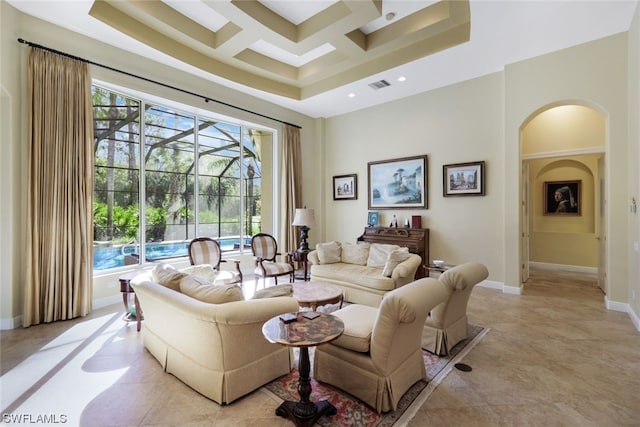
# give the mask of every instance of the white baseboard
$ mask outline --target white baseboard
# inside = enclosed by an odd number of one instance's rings
[[[492,289],[500,290],[504,293],[519,295],[521,294],[522,287],[508,286],[501,282],[493,281],[489,280],[485,280],[480,283],[476,286],[486,287]]]
[[[23,317],[24,316],[20,315],[13,318],[0,319],[0,330],[9,330],[16,329],[23,325]],[[92,309],[97,309],[118,303],[122,304],[122,297],[118,294],[110,297],[102,298],[98,300],[94,300],[92,305]]]
[[[97,309],[111,305],[119,302],[122,306],[122,298],[120,294],[112,296],[103,298],[96,300],[93,301],[92,307],[93,309]]]
[[[21,326],[22,326],[22,315],[20,315],[13,318],[1,319],[0,320],[0,330],[10,330],[15,329]]]
[[[639,332],[640,332],[640,316],[636,313],[635,313],[631,307],[630,307],[627,313],[628,313],[634,325]]]
[[[629,316],[636,329],[636,330],[640,331],[640,317],[635,313],[630,304],[613,301],[609,300],[605,294],[604,301],[605,307],[609,310],[627,313]]]
[[[567,265],[547,263],[533,262],[529,262],[529,267],[534,267],[539,269],[568,271],[579,272],[584,273],[597,274],[598,270],[596,267],[579,266],[571,265]]]

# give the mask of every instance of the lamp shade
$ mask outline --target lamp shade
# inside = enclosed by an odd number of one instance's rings
[[[310,226],[315,225],[315,214],[314,209],[300,208],[296,210],[294,218],[292,225],[297,226],[305,226],[309,227]]]

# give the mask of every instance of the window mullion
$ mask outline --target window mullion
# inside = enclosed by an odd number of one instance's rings
[[[194,130],[194,169],[193,167],[194,175],[194,195],[193,193],[194,201],[194,237],[200,236],[199,229],[199,179],[199,162],[200,158],[199,139],[200,118],[198,114],[195,115]]]
[[[145,157],[146,135],[146,113],[147,105],[145,101],[141,99],[141,113],[138,118],[139,122],[140,135],[139,154],[140,158],[139,197],[139,224],[140,228],[139,232],[140,248],[140,263],[144,264],[146,261],[146,183],[146,164]]]

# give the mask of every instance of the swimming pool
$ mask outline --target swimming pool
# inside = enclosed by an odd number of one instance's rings
[[[135,261],[140,251],[139,244],[128,244],[106,245],[94,244],[93,251],[93,270],[103,270],[120,267],[127,265],[126,257],[136,262]],[[184,257],[188,257],[188,246],[190,241],[157,242],[145,243],[146,259],[149,261],[158,261],[162,259]],[[217,239],[223,252],[239,250],[241,237],[223,237]],[[244,247],[250,247],[251,237],[244,237]]]

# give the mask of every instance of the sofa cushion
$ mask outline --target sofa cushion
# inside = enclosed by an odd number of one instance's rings
[[[198,276],[192,275],[188,275],[180,281],[180,289],[182,293],[200,301],[215,304],[221,304],[229,302],[240,301],[244,300],[244,296],[241,288],[236,285],[215,285]]]
[[[316,249],[318,253],[320,264],[329,264],[336,263],[341,261],[341,247],[340,243],[336,241],[321,243],[316,245]]]
[[[216,272],[210,264],[203,264],[199,265],[193,265],[180,270],[181,272],[201,277],[209,282],[214,282],[216,278]]]
[[[397,245],[385,244],[374,243],[370,245],[369,254],[366,265],[370,267],[383,269],[388,258],[389,254],[395,250],[401,247]]]
[[[353,243],[348,242],[346,243],[342,243],[341,248],[341,261],[344,263],[359,265],[366,265],[369,254],[370,244],[366,243],[353,244]]]
[[[353,304],[331,313],[341,319],[345,323],[345,328],[342,335],[332,342],[332,344],[351,350],[364,353],[368,352],[370,348],[371,337],[373,328],[378,312],[378,308],[357,304]]]
[[[382,276],[382,269],[344,263],[341,262],[328,265],[318,265],[312,264],[311,271],[312,276],[317,276],[318,280],[328,279],[338,282],[347,282],[367,288],[382,291],[389,291],[395,288],[395,283],[393,278]]]
[[[251,299],[255,299],[268,298],[282,296],[293,296],[293,286],[289,284],[281,285],[273,286],[263,289],[257,290],[254,295]]]
[[[395,250],[390,253],[385,263],[384,268],[382,273],[384,276],[391,277],[394,269],[401,263],[409,258],[410,254],[408,248],[404,247]]]
[[[156,282],[175,291],[180,292],[180,281],[189,274],[181,272],[176,269],[176,268],[169,264],[165,263],[161,263],[154,267],[151,274],[152,279]]]

